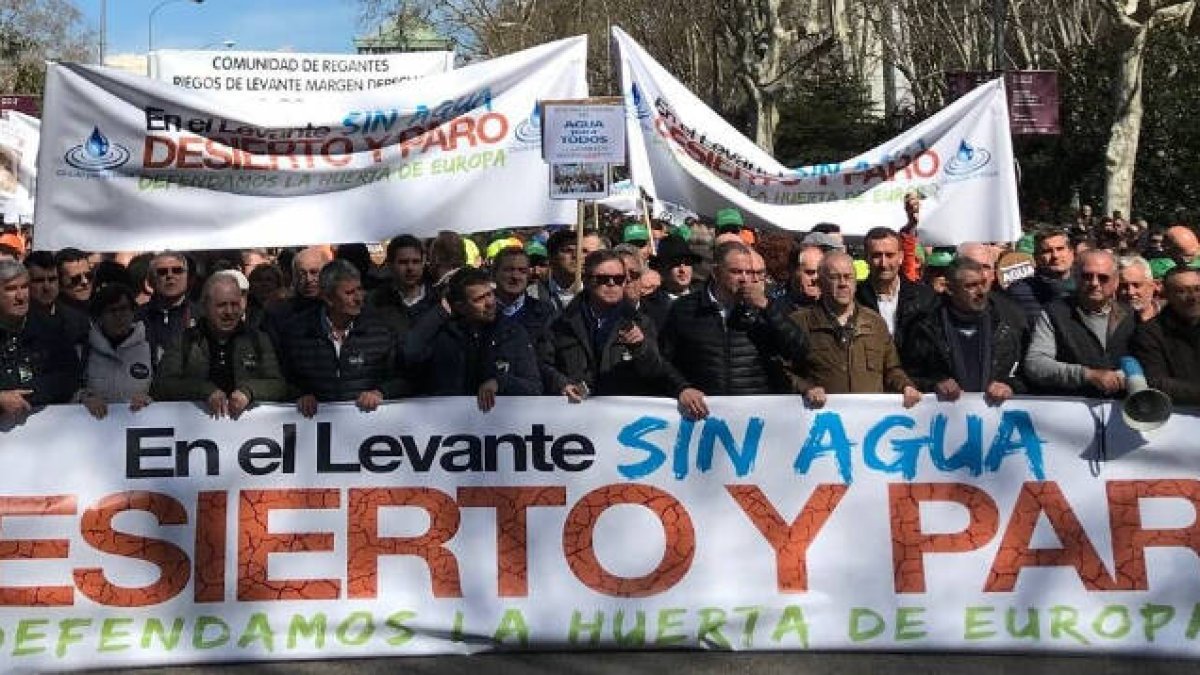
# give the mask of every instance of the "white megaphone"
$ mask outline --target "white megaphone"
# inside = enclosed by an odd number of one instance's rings
[[[1122,404],[1122,415],[1125,422],[1130,428],[1143,433],[1153,431],[1164,425],[1172,413],[1172,402],[1169,396],[1162,391],[1149,387],[1143,370],[1139,361],[1132,357],[1122,357],[1120,361],[1120,366],[1125,378],[1128,395]]]

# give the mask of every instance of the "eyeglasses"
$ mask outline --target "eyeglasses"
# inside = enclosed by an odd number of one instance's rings
[[[627,277],[630,281],[639,280],[642,275],[641,271],[630,271],[627,273]]]
[[[1100,273],[1081,273],[1080,278],[1084,281],[1095,281],[1102,284],[1110,283],[1113,275]]]
[[[180,265],[175,267],[162,267],[154,269],[158,277],[165,277],[169,275],[181,275],[185,273],[186,269]]]
[[[607,274],[595,274],[590,277],[596,285],[607,286],[621,286],[625,284],[627,280],[627,275]]]
[[[93,278],[93,273],[89,272],[72,275],[72,276],[65,278],[64,285],[69,288],[73,288],[85,285],[91,285]]]

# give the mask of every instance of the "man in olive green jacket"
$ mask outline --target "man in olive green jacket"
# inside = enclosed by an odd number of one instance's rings
[[[202,302],[205,316],[196,326],[186,329],[178,340],[166,347],[151,389],[152,398],[169,401],[199,401],[211,417],[237,419],[254,402],[286,400],[287,390],[271,341],[265,334],[247,325],[243,319],[246,302],[235,278],[218,273],[209,279],[204,288]]]
[[[920,401],[921,395],[902,368],[896,349],[884,320],[879,314],[855,302],[856,283],[852,259],[844,253],[834,251],[826,254],[819,267],[819,283],[821,287],[821,299],[818,303],[800,308],[790,317],[808,333],[810,348],[804,362],[792,364],[795,370],[793,383],[797,392],[803,395],[808,406],[819,408],[826,403],[826,394],[870,393],[902,393],[905,407],[911,407]]]

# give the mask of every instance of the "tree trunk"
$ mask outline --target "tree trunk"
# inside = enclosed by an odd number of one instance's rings
[[[1105,206],[1107,214],[1119,209],[1128,217],[1130,213],[1139,137],[1143,115],[1142,86],[1142,73],[1149,27],[1144,23],[1136,27],[1125,26],[1114,88],[1114,98],[1117,105],[1116,116],[1111,127],[1105,160],[1106,177]]]
[[[751,116],[750,123],[753,141],[768,154],[774,154],[774,141],[779,120],[778,104],[775,96],[770,92],[758,86],[747,78],[742,78],[743,86],[746,91],[751,103]]]

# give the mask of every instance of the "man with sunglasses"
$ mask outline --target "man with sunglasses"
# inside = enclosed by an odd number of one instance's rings
[[[57,324],[39,313],[30,313],[29,273],[21,263],[11,260],[0,260],[0,430],[23,420],[38,406],[69,401],[79,381],[79,368],[76,353]]]
[[[86,343],[90,329],[90,321],[88,313],[79,310],[73,306],[65,303],[60,299],[60,282],[58,270],[53,254],[47,251],[33,251],[26,260],[25,264],[30,276],[30,291],[31,311],[40,313],[58,322],[62,327],[71,343],[81,348]]]
[[[617,251],[603,250],[589,254],[584,262],[584,289],[551,325],[549,340],[542,345],[542,358],[549,392],[563,394],[570,402],[578,403],[591,394],[604,395],[660,395],[664,387],[664,370],[655,339],[657,331],[653,320],[630,301],[638,283],[630,278],[628,264],[640,259],[635,249],[626,249],[625,255]]]
[[[1050,302],[1034,324],[1031,341],[1024,362],[1026,377],[1036,393],[1100,398],[1119,396],[1126,388],[1119,364],[1120,358],[1129,354],[1130,344],[1136,325],[1136,317],[1128,307],[1115,299],[1119,282],[1117,260],[1111,252],[1104,250],[1090,250],[1080,254],[1076,268],[1076,291],[1071,297]]]
[[[64,304],[86,313],[93,290],[94,279],[88,253],[74,248],[66,248],[59,251],[55,256],[55,263],[57,268],[59,289],[59,299]]]
[[[189,283],[187,258],[180,252],[164,251],[155,255],[150,262],[148,278],[152,291],[149,301],[139,309],[138,319],[144,323],[156,364],[166,348],[179,339],[185,329],[196,326],[196,318],[202,315],[202,311],[192,305],[187,294]]]

